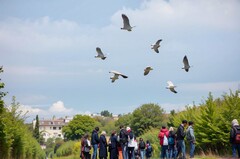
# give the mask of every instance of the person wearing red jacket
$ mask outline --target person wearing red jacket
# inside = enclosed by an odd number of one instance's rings
[[[161,149],[161,153],[160,158],[163,159],[166,157],[167,159],[168,157],[168,139],[169,133],[168,129],[164,126],[162,126],[162,128],[159,133],[158,136],[158,137],[160,141]]]

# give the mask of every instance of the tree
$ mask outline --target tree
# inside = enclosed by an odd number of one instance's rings
[[[134,132],[137,136],[142,134],[148,130],[149,130],[152,128],[159,128],[162,126],[164,111],[159,105],[150,103],[151,104],[144,104],[138,108],[133,111],[132,116],[132,121],[131,126]]]
[[[39,125],[39,119],[37,114],[36,117],[35,121],[36,119],[36,121],[34,129],[33,135],[36,139],[39,143],[40,142],[40,138]]]
[[[101,125],[97,121],[89,116],[85,115],[78,115],[74,116],[73,120],[70,121],[67,125],[63,127],[63,131],[64,135],[67,140],[74,140],[79,139],[86,133],[87,133],[91,132],[94,128],[95,127]]]
[[[118,117],[120,118],[115,122],[115,125],[118,129],[121,125],[126,126],[131,126],[132,120],[132,114],[131,113],[127,113],[129,114],[125,114]]]
[[[100,114],[102,115],[100,116],[108,117],[112,117],[112,113],[111,113],[107,110],[102,111]]]

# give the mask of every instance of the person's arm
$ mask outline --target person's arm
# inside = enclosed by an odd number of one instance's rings
[[[195,142],[195,137],[193,128],[190,129],[190,134],[193,142]]]
[[[186,134],[184,131],[184,129],[185,128],[181,127],[180,132],[181,136],[184,138]]]

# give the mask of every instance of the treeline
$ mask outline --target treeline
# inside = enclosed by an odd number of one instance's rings
[[[0,158],[3,159],[9,159],[13,158],[18,159],[43,159],[45,158],[45,154],[38,143],[34,137],[33,139],[32,133],[24,123],[24,115],[23,113],[18,111],[19,104],[15,102],[15,97],[13,97],[13,101],[10,107],[7,108],[4,104],[3,98],[6,94],[7,93],[1,91],[4,87],[4,83],[0,82]],[[0,68],[0,73],[3,71],[1,66]]]
[[[229,141],[230,135],[231,123],[234,118],[240,121],[240,102],[239,93],[237,90],[234,94],[231,90],[229,94],[225,94],[220,98],[214,99],[211,93],[210,93],[208,98],[206,99],[204,103],[199,106],[195,106],[191,107],[187,106],[185,110],[180,112],[176,113],[172,110],[169,120],[168,125],[177,128],[183,119],[194,121],[195,125],[194,128],[197,144],[196,143],[197,148],[197,152],[202,153],[200,154],[210,153],[218,155],[223,155],[230,154],[231,148]]]

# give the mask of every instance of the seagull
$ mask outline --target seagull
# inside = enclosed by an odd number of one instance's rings
[[[153,68],[149,66],[145,68],[144,71],[144,76],[146,76],[152,69],[153,71]]]
[[[112,83],[116,81],[114,80],[117,80],[119,76],[119,75],[123,77],[124,78],[128,78],[128,76],[122,74],[122,73],[115,71],[111,71],[108,73],[112,73],[115,75],[109,78],[112,79]]]
[[[96,58],[102,58],[100,59],[104,60],[106,59],[106,55],[105,57],[104,55],[99,47],[97,47],[96,50],[98,54],[98,55],[94,57]]]
[[[187,56],[185,55],[183,59],[184,67],[181,69],[185,69],[186,72],[188,72],[190,67]]]
[[[171,89],[169,90],[175,93],[177,93],[174,88],[177,86],[173,86],[175,85],[170,81],[167,81],[168,87],[167,85],[166,89]]]
[[[129,22],[129,21],[128,17],[124,14],[122,14],[123,24],[123,28],[120,28],[123,30],[132,31],[132,28],[136,26],[134,26],[132,27]]]
[[[155,49],[153,50],[157,53],[159,53],[158,47],[159,48],[160,47],[160,43],[162,40],[163,39],[159,39],[156,43],[151,45],[153,47],[150,49]]]

